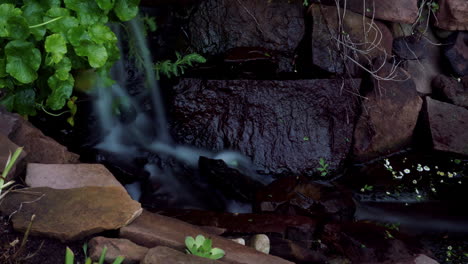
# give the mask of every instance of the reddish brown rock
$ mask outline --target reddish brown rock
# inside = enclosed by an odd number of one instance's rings
[[[434,149],[442,151],[450,152],[464,155],[468,155],[468,110],[462,107],[457,106],[439,101],[426,97],[427,122],[432,136],[432,142]]]
[[[468,1],[464,0],[439,0],[437,2],[439,6],[439,10],[436,14],[437,19],[436,20],[436,26],[443,29],[455,31],[456,30],[462,31],[464,30],[468,30]]]
[[[270,253],[273,255],[278,256],[291,261],[295,263],[302,263],[306,264],[315,263],[326,263],[327,257],[321,252],[315,251],[308,248],[302,246],[289,240],[273,237],[271,239],[271,248]]]
[[[87,236],[107,230],[113,230],[121,228],[129,223],[143,211],[139,203],[131,199],[127,193],[119,187],[87,187],[62,190],[42,187],[17,190],[9,193],[3,200],[0,206],[0,211],[5,215],[12,215],[13,226],[15,230],[23,232],[27,229],[32,216],[35,215],[35,219],[29,234],[51,237],[64,241],[76,240]]]
[[[387,155],[409,145],[412,139],[414,131],[423,102],[416,90],[415,84],[408,74],[403,70],[397,68],[392,80],[373,80],[374,86],[374,90],[365,94],[366,100],[363,101],[361,117],[358,120],[354,134],[354,141],[353,152],[355,160],[360,161],[366,161],[383,155]],[[378,76],[383,78],[391,75],[392,65],[387,62],[377,73]],[[373,69],[377,69],[382,63],[376,62]]]
[[[125,258],[123,262],[125,264],[138,264],[144,258],[147,253],[149,249],[145,247],[140,246],[126,239],[112,238],[108,238],[99,236],[92,238],[89,242],[90,256],[93,261],[98,261],[105,246],[107,249],[105,260],[106,263],[112,263],[118,256],[122,256]]]
[[[457,32],[451,40],[444,53],[454,72],[459,76],[468,76],[468,32]]]
[[[102,164],[44,164],[30,163],[27,167],[26,184],[31,187],[48,187],[56,189],[68,189],[89,186],[115,186],[124,188],[107,169]]]
[[[228,263],[221,260],[213,260],[189,254],[185,254],[181,252],[167,247],[159,246],[150,249],[146,255],[141,263],[144,264],[217,264]]]
[[[333,73],[349,73],[356,77],[361,69],[357,64],[365,66],[371,63],[373,59],[380,57],[386,60],[390,58],[392,54],[392,47],[393,37],[390,31],[386,25],[378,21],[374,21],[359,14],[349,11],[343,16],[344,9],[337,10],[336,6],[327,6],[316,4],[312,4],[309,11],[312,17],[312,63],[324,70]],[[340,20],[342,25],[339,28]]]
[[[364,14],[370,18],[374,17],[376,19],[394,22],[409,24],[413,24],[418,17],[418,0],[339,0],[340,5],[344,8],[344,3],[346,3],[346,8],[352,11],[360,14]]]
[[[120,237],[129,239],[136,243],[146,247],[164,246],[176,249],[182,251],[185,249],[185,240],[186,236],[190,236],[195,237],[200,234],[206,237],[210,237],[213,242],[213,247],[217,247],[223,249],[226,253],[223,261],[232,263],[261,264],[269,264],[273,263],[282,264],[286,264],[290,262],[277,257],[261,253],[253,249],[239,244],[227,239],[209,234],[197,227],[179,220],[144,211],[142,215],[129,225],[120,229]]]
[[[79,155],[70,152],[64,147],[51,138],[46,136],[39,130],[33,126],[17,114],[13,114],[8,112],[2,108],[0,108],[0,133],[5,135],[18,146],[22,146],[27,153],[26,162],[37,163],[62,164],[65,163],[78,163]]]
[[[432,80],[433,89],[434,91],[433,96],[437,99],[442,101],[446,101],[459,106],[463,107],[468,108],[468,75],[462,79],[457,79],[450,77],[442,75],[438,75],[437,77]],[[467,83],[464,86],[463,81]]]
[[[2,173],[9,158],[19,147],[8,139],[7,137],[0,133],[0,175]],[[21,154],[15,163],[7,176],[5,183],[8,182],[16,177],[18,173],[24,172],[25,165],[24,158],[28,154],[23,150]]]

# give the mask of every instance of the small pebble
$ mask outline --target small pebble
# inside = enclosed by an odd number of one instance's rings
[[[254,235],[250,240],[250,246],[258,251],[262,252],[266,254],[269,254],[270,248],[270,242],[269,237],[263,234],[256,234],[258,235]]]

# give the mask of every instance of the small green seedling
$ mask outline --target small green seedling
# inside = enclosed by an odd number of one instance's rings
[[[320,167],[316,169],[320,172],[321,177],[322,175],[323,177],[328,175],[329,171],[328,166],[329,168],[329,164],[326,163],[324,159],[325,158],[320,158],[319,163]]]
[[[369,185],[366,184],[364,187],[362,187],[360,191],[363,192],[368,191],[372,191],[373,190],[373,186]]]
[[[193,237],[189,236],[186,237],[185,242],[187,249],[187,253],[206,258],[212,259],[214,260],[222,258],[225,254],[224,250],[217,248],[212,248],[212,240],[204,237],[205,236],[199,235],[194,239]]]
[[[13,166],[19,157],[23,149],[22,147],[17,149],[16,150],[13,154],[12,156],[11,152],[8,158],[4,169],[0,178],[0,195],[2,190],[3,189],[12,184],[14,182],[9,182],[6,184],[4,184],[4,180],[5,181],[7,176],[11,170]]]
[[[102,251],[98,262],[92,262],[92,259],[89,257],[87,257],[87,245],[86,243],[83,247],[83,248],[85,255],[85,264],[104,264],[105,257],[107,252],[107,247],[105,247]],[[67,247],[66,250],[65,260],[65,264],[74,264],[74,254],[71,249]],[[120,264],[124,261],[124,257],[120,256],[119,256],[111,263],[114,264]]]

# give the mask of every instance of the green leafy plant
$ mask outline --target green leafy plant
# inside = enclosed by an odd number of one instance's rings
[[[137,15],[139,0],[24,0],[22,1],[0,1],[0,27],[0,89],[3,89],[0,104],[4,105],[8,110],[17,112],[23,115],[35,115],[38,110],[49,110],[56,111],[61,109],[65,106],[72,95],[75,82],[75,73],[91,69],[106,80],[106,84],[111,82],[108,71],[119,58],[119,53],[116,36],[107,25],[112,21],[128,21]]]
[[[371,191],[373,190],[373,186],[369,185],[367,185],[367,184],[363,186],[360,191],[362,192]]]
[[[184,70],[189,66],[193,66],[193,63],[205,63],[206,59],[202,56],[196,53],[192,53],[184,56],[177,52],[176,53],[177,60],[174,62],[170,60],[161,61],[155,64],[154,69],[156,72],[157,79],[159,79],[161,73],[167,76],[167,77],[171,77],[172,75],[177,76],[184,73]]]
[[[187,248],[187,253],[207,258],[216,260],[222,258],[225,254],[225,253],[222,249],[216,248],[212,248],[212,240],[204,237],[205,236],[199,235],[194,239],[194,238],[190,236],[187,236],[185,240],[185,244]]]
[[[320,172],[320,175],[324,177],[328,175],[329,173],[329,164],[327,164],[325,160],[323,159],[325,158],[320,158],[319,163],[320,167],[316,169]]]
[[[0,179],[0,195],[3,189],[12,184],[14,182],[10,182],[6,184],[4,184],[7,176],[10,172],[13,166],[14,165],[21,154],[23,148],[17,148],[13,154],[10,153]]]
[[[107,252],[107,247],[104,247],[102,251],[99,259],[98,262],[92,262],[91,258],[87,256],[87,245],[86,242],[83,246],[83,250],[85,255],[85,264],[104,264],[105,257]],[[69,248],[67,246],[66,250],[65,259],[65,264],[74,264],[74,256],[75,258],[73,251]],[[124,257],[120,256],[119,256],[111,263],[114,264],[120,264],[124,261]]]

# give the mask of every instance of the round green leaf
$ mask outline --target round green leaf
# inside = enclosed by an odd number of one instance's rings
[[[67,80],[69,76],[68,75],[72,67],[72,65],[71,61],[68,57],[64,57],[60,62],[54,65],[55,70],[55,75],[58,79],[63,80]]]
[[[34,44],[26,41],[20,40],[15,40],[9,42],[5,47],[6,60],[7,60],[6,68],[6,72],[8,73],[17,80],[22,83],[30,83],[37,79],[37,70],[39,69],[41,62],[41,55],[40,51],[36,48]]]
[[[64,0],[66,7],[76,12],[81,25],[92,25],[96,23],[106,23],[108,20],[106,12],[99,8],[95,0]]]
[[[96,0],[97,3],[99,7],[103,10],[107,11],[111,10],[114,6],[115,0]]]
[[[94,68],[98,68],[102,67],[106,64],[108,57],[108,55],[106,49],[103,45],[94,44],[89,42],[76,47],[75,48],[76,54],[80,56],[86,56],[88,59],[90,66]]]
[[[14,102],[14,111],[15,111],[22,115],[30,115],[32,116],[36,114],[35,103],[36,92],[31,88],[29,87],[27,88],[15,91]]]
[[[88,30],[92,40],[96,43],[99,44],[103,44],[109,42],[116,42],[117,38],[110,28],[103,24],[97,24],[90,26]]]
[[[22,13],[21,9],[17,8],[12,4],[1,4],[0,7],[0,37],[9,37],[10,33],[8,29],[9,24],[8,20],[13,17],[18,16],[20,16]]]
[[[66,80],[60,80],[56,75],[52,75],[48,80],[48,84],[52,92],[47,99],[46,105],[53,110],[59,110],[63,108],[70,97],[73,91],[74,83],[74,79],[70,73]]]
[[[59,34],[54,34],[49,36],[48,36],[45,41],[45,49],[47,52],[52,54],[52,59],[54,63],[57,63],[61,61],[64,56],[67,52],[67,48],[65,39]]]
[[[46,20],[48,20],[59,17],[63,17],[60,20],[50,23],[46,25],[47,29],[48,29],[54,33],[60,33],[65,34],[71,29],[78,26],[80,24],[79,23],[78,19],[70,15],[70,13],[68,9],[57,7],[53,7],[46,12]]]
[[[140,0],[116,0],[114,11],[118,18],[122,21],[128,21],[134,18],[138,13],[138,7]]]

